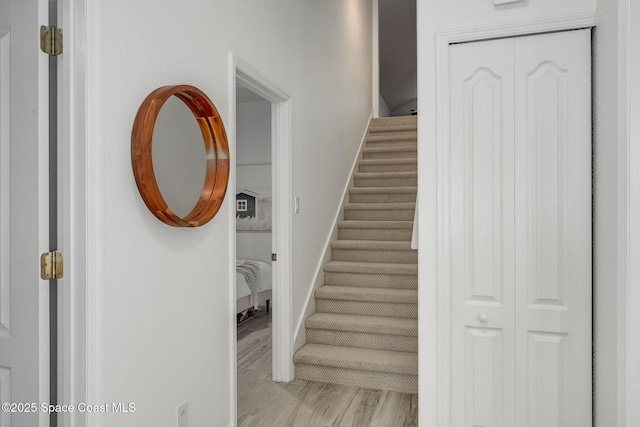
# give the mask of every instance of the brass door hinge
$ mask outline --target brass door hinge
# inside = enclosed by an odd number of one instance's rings
[[[47,253],[43,253],[41,256],[41,279],[46,280],[61,279],[63,276],[63,255],[56,251],[52,251]]]
[[[42,25],[40,29],[41,45],[41,50],[49,55],[54,56],[60,55],[63,51],[63,34],[62,29],[54,27],[43,26]]]
[[[277,261],[277,255],[276,253],[272,253],[271,257],[272,261]]]

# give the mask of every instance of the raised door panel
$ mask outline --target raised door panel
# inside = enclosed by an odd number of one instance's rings
[[[513,67],[513,39],[451,46],[450,82],[451,108],[450,121],[451,244],[451,425],[455,427],[496,427],[513,425],[514,368],[513,219]]]
[[[591,140],[590,31],[584,30],[519,38],[515,40],[515,169],[516,219],[515,223],[516,249],[516,425],[524,427],[567,427],[591,424]]]

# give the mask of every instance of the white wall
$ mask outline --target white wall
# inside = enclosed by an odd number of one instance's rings
[[[417,108],[417,99],[413,99],[415,100],[410,101],[402,106],[391,112],[391,116],[407,116],[411,114],[411,109],[416,110]]]
[[[391,115],[389,108],[381,95],[379,95],[379,113],[378,117],[387,117]]]
[[[253,189],[260,188],[259,193],[265,196],[270,196],[272,183],[271,166],[272,159],[271,152],[271,103],[265,100],[253,102],[238,102],[236,109],[236,162],[238,166],[236,170],[236,194],[246,189]],[[255,259],[271,263],[272,243],[272,233],[268,231],[236,231],[236,258]]]
[[[236,109],[236,165],[260,165],[271,164],[271,102],[264,100],[263,101],[247,102],[238,102]]]
[[[531,1],[495,8],[490,0],[427,0],[418,4],[418,48],[419,174],[420,178],[419,195],[420,213],[419,244],[421,249],[419,265],[420,271],[420,288],[426,290],[421,295],[420,317],[421,407],[432,411],[421,409],[420,424],[428,426],[435,422],[435,406],[429,406],[437,397],[436,386],[421,380],[425,377],[435,378],[437,374],[433,361],[436,344],[437,268],[437,185],[436,116],[436,66],[435,33],[440,30],[461,28],[539,18],[597,11],[599,24],[594,37],[594,118],[595,134],[594,141],[595,167],[594,232],[595,245],[594,268],[595,380],[595,418],[597,427],[616,427],[616,339],[616,232],[617,228],[616,207],[616,164],[617,148],[616,107],[617,77],[616,0],[543,0]]]
[[[112,0],[103,2],[98,24],[103,30],[102,71],[102,114],[95,127],[103,130],[104,174],[101,179],[105,194],[100,203],[105,206],[103,251],[105,268],[104,311],[104,367],[105,401],[137,403],[135,414],[106,413],[106,426],[176,426],[176,407],[188,400],[190,426],[226,426],[235,423],[231,418],[232,403],[230,347],[234,317],[230,304],[230,250],[235,222],[226,205],[235,201],[230,196],[211,223],[196,229],[171,228],[159,222],[147,210],[136,189],[130,162],[130,140],[132,123],[140,103],[157,86],[186,83],[199,87],[213,100],[225,121],[229,116],[230,100],[229,50],[237,54],[292,98],[293,189],[303,200],[303,211],[294,218],[293,276],[294,324],[298,318],[333,219],[349,170],[372,109],[371,54],[371,6],[369,0],[316,1],[308,0],[216,1],[200,0]]]

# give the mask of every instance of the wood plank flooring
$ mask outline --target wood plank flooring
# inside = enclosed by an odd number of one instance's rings
[[[298,380],[288,383],[276,383],[271,381],[271,316],[262,309],[257,315],[238,326],[238,427],[252,427],[256,426],[275,427],[404,427],[417,426],[417,395],[375,390]]]

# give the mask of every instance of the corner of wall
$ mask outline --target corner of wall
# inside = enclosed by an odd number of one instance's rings
[[[332,259],[331,242],[337,240],[338,234],[338,222],[344,218],[344,205],[349,202],[349,190],[354,184],[354,177],[358,162],[362,156],[362,151],[370,125],[374,116],[374,111],[372,111],[365,129],[363,133],[357,153],[352,164],[348,180],[345,185],[343,192],[342,202],[338,207],[333,223],[331,231],[325,243],[325,250],[316,267],[313,282],[308,291],[305,304],[302,313],[303,313],[298,321],[294,331],[294,352],[304,345],[306,341],[306,330],[304,327],[304,323],[307,318],[315,312],[315,300],[313,297],[315,290],[324,284],[324,275],[323,266]]]

